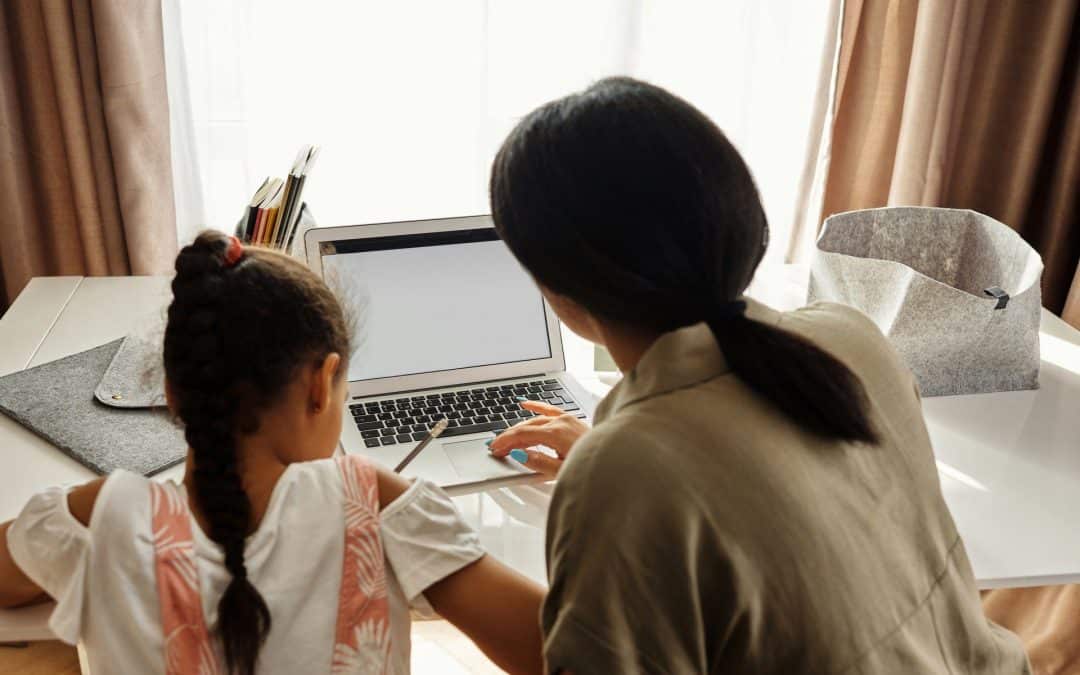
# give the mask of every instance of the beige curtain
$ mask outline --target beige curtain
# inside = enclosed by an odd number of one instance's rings
[[[1035,675],[1074,675],[1080,671],[1080,585],[1001,590],[984,593],[984,606],[987,616],[998,623],[1008,627],[1020,636],[1027,648]]]
[[[830,160],[825,178],[822,215],[854,209],[893,205],[934,205],[977,209],[1012,226],[1042,254],[1046,267],[1043,280],[1044,304],[1080,328],[1080,7],[1080,0],[924,0],[847,0],[842,27]],[[989,617],[1021,635],[1038,675],[1080,675],[1080,585],[997,590],[984,594],[984,605]]]
[[[170,163],[168,102],[166,94],[160,2],[153,0],[3,0],[0,4],[0,270],[0,310],[15,297],[31,277],[41,275],[107,275],[164,273],[176,255],[175,214]]]
[[[831,158],[825,180],[822,215],[854,209],[891,205],[931,205],[973,208],[1011,225],[1041,253],[1045,261],[1044,304],[1080,328],[1080,146],[1080,17],[1077,0],[993,0],[847,0],[841,37]]]

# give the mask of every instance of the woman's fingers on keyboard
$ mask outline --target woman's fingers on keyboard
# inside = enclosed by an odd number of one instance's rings
[[[570,414],[560,411],[558,416],[539,416],[518,424],[505,431],[488,443],[493,454],[499,458],[516,449],[524,449],[532,446],[543,445],[555,451],[560,458],[564,458],[577,440],[589,430],[588,425]]]
[[[525,409],[545,416],[558,416],[564,414],[563,410],[553,405],[540,401],[534,401],[529,400],[520,402],[520,406]]]
[[[522,451],[515,451],[516,456],[513,459],[520,462],[525,466],[535,471],[548,476],[556,476],[563,463],[562,459],[551,456],[539,450],[529,448],[523,451],[524,455],[516,453],[521,453]]]
[[[543,422],[548,421],[541,418],[534,418],[525,422],[520,423],[496,436],[489,444],[492,454],[498,457],[504,457],[512,450],[537,445],[548,445],[556,440],[552,433]]]

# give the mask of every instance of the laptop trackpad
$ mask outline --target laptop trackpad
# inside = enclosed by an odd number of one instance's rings
[[[492,456],[483,439],[476,439],[449,443],[443,442],[443,449],[460,477],[467,482],[531,474],[534,473],[516,461],[506,458],[500,459]]]

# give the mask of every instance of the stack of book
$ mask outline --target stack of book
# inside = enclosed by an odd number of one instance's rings
[[[248,205],[244,216],[239,223],[237,236],[247,243],[256,244],[287,251],[291,248],[302,208],[301,196],[306,179],[319,154],[319,147],[309,145],[300,149],[286,179],[268,177],[256,191]]]

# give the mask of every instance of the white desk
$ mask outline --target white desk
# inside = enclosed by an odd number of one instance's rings
[[[1039,391],[928,399],[924,406],[939,462],[944,492],[967,546],[981,587],[1037,585],[1080,581],[1080,528],[1072,518],[1080,512],[1080,333],[1044,311],[1042,387]],[[99,278],[59,277],[33,279],[0,322],[0,375],[59,358],[122,337],[147,316],[162,311],[169,298],[166,278]],[[482,542],[492,554],[533,578],[544,580],[543,532],[547,498],[544,486],[526,486],[455,497],[460,509],[481,534]],[[5,416],[0,415],[0,522],[14,517],[30,496],[51,484],[90,481],[94,474]],[[791,267],[764,273],[750,293],[780,309],[797,307],[805,296],[806,269]],[[0,642],[48,637],[45,608],[0,612]],[[603,389],[591,374],[592,347],[572,336],[566,335],[568,368],[597,394]],[[158,475],[167,478],[180,478],[181,466]]]
[[[980,588],[1035,586],[1080,582],[1080,333],[1044,308],[1042,312],[1040,390],[931,398],[923,400],[924,414],[938,462],[944,496],[965,543]],[[808,268],[790,266],[755,283],[750,293],[779,309],[792,309],[805,303]]]
[[[153,277],[54,277],[33,279],[0,320],[0,375],[48,362],[122,337],[148,318],[164,311],[169,299],[168,279]],[[461,512],[479,532],[484,547],[499,559],[538,581],[545,582],[544,531],[549,489],[543,485],[499,489],[454,497]],[[97,475],[9,418],[0,413],[0,523],[15,517],[30,496],[51,485],[87,482]],[[16,610],[0,610],[0,643],[52,638],[46,624],[51,604]],[[568,365],[586,388],[601,395],[603,388],[591,371],[592,347],[572,336],[565,349]],[[155,478],[180,480],[184,474],[182,464],[157,474]]]

